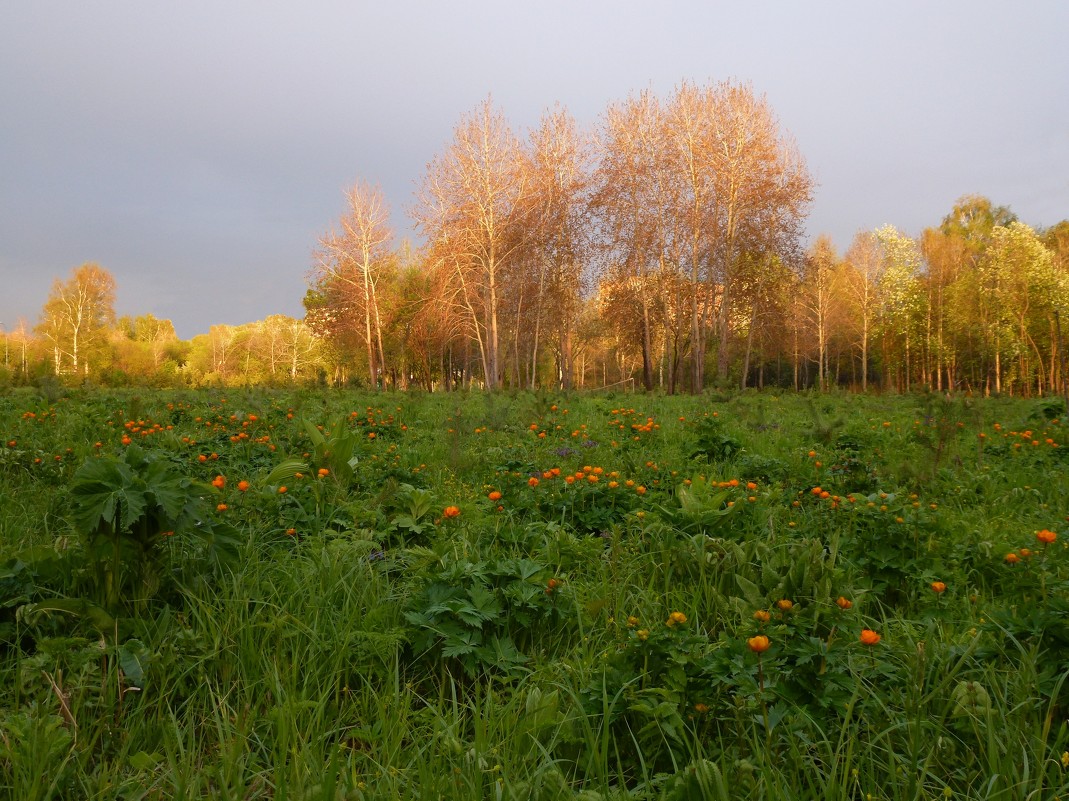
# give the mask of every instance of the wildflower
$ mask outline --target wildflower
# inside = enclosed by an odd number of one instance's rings
[[[793,601],[786,599],[780,599],[776,603],[777,608],[784,612],[789,611],[794,607]]]
[[[502,493],[496,490],[491,492],[487,496],[489,500],[493,501],[497,501],[501,499]]]
[[[538,486],[539,482],[538,478],[532,476],[527,482],[530,487],[534,487]]]
[[[278,489],[278,493],[281,494],[285,494],[288,490],[289,489],[285,486],[280,486]]]
[[[1015,564],[1020,561],[1020,557],[1014,552],[1010,552],[1004,557],[1004,561],[1008,564]]]
[[[758,610],[754,612],[753,617],[755,620],[761,623],[768,623],[771,617],[770,613],[766,610]]]
[[[1045,529],[1043,529],[1036,533],[1037,540],[1045,544],[1051,544],[1056,540],[1057,536],[1055,532]]]
[[[755,491],[757,488],[757,484],[753,482],[748,482],[746,485],[746,489],[750,491]]]
[[[681,624],[687,622],[687,618],[684,613],[677,611],[673,611],[665,624],[671,627],[678,623]]]
[[[863,629],[860,634],[859,639],[862,644],[869,646],[875,645],[880,641],[881,637],[878,633],[870,629]]]
[[[752,652],[760,654],[768,650],[771,644],[769,638],[764,635],[758,635],[747,639],[747,645]]]
[[[930,586],[933,591],[938,594],[945,592],[946,588],[946,584],[941,581],[933,581]]]
[[[288,536],[295,536],[297,531],[293,528],[289,528],[284,532]]]
[[[219,489],[223,489],[226,483],[225,479],[222,475],[218,475],[212,480],[212,485]]]
[[[241,492],[245,492],[250,488],[250,483],[246,480],[240,480],[237,485],[237,489]]]
[[[641,629],[636,632],[636,635],[640,641],[646,641],[648,637],[650,632],[646,629]]]
[[[699,714],[703,714],[708,713],[709,709],[708,705],[699,702],[694,705],[694,710]]]
[[[317,474],[321,479],[329,475],[330,470],[326,468],[319,468]]]
[[[456,505],[451,505],[444,508],[443,513],[443,517],[447,519],[452,519],[457,517],[461,514],[461,510]]]
[[[227,511],[228,507],[226,503],[221,503],[217,505],[217,511],[219,512],[223,512]]]
[[[630,615],[627,619],[627,626],[632,628],[636,627],[639,623],[639,618]]]
[[[844,611],[848,610],[853,607],[852,601],[841,595],[835,602],[838,607]]]
[[[644,495],[647,491],[645,486],[640,485],[636,487],[635,488],[636,493],[640,495]]]

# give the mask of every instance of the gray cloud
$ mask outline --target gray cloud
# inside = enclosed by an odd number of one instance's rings
[[[593,124],[608,103],[646,86],[665,94],[681,80],[742,79],[766,94],[820,181],[808,230],[830,233],[841,250],[856,230],[890,222],[911,233],[938,222],[962,193],[984,193],[1038,226],[1069,216],[1069,106],[1069,63],[1062,40],[1069,27],[1069,4],[1034,2],[1009,13],[1002,3],[956,2],[906,2],[883,7],[840,3],[660,4],[633,2],[538,3],[189,3],[7,4],[0,14],[0,323],[10,329],[21,315],[33,323],[53,280],[84,261],[97,261],[117,276],[119,312],[170,317],[185,338],[217,322],[240,323],[278,312],[298,315],[315,240],[342,212],[342,191],[358,177],[381,185],[393,207],[397,231],[411,232],[404,214],[427,162],[448,143],[456,120],[490,93],[519,129],[534,126],[543,110],[559,100],[584,124]]]

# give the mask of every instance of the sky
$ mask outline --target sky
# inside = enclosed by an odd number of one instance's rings
[[[1060,0],[1011,4],[981,0],[878,3],[769,0],[765,2],[545,0],[536,3],[467,1],[289,2],[106,0],[90,3],[0,0],[0,327],[34,326],[53,282],[87,261],[110,270],[117,282],[116,312],[172,319],[180,338],[190,338],[217,323],[240,324],[278,313],[300,317],[317,241],[344,213],[344,191],[359,180],[379,185],[390,205],[397,237],[415,237],[409,214],[428,163],[448,146],[457,122],[489,96],[521,136],[536,126],[543,112],[560,102],[587,130],[595,126],[608,105],[646,88],[666,98],[680,82],[746,81],[769,101],[783,130],[794,138],[818,185],[806,225],[808,238],[828,233],[841,253],[856,232],[890,223],[911,236],[939,223],[963,194],[983,194],[1037,228],[1069,217],[1069,3]]]

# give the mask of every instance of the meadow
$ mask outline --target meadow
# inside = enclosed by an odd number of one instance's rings
[[[1069,799],[1069,422],[1061,399],[826,394],[708,393],[702,396],[364,393],[319,390],[107,391],[50,387],[6,391],[0,401],[0,798],[36,799],[583,799]]]

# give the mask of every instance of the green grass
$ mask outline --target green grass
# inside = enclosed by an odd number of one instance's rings
[[[222,393],[72,392],[51,402],[25,391],[0,398],[0,799],[818,799],[1069,799],[1069,535],[1069,443],[1063,446],[1064,410],[1047,400],[746,393],[702,396],[389,395],[251,391]],[[97,479],[119,462],[139,465],[120,487]],[[769,636],[770,649],[757,656],[746,643],[757,634]],[[865,627],[881,634],[875,646],[858,640]],[[1053,544],[1036,540],[1040,529],[1058,534]]]

